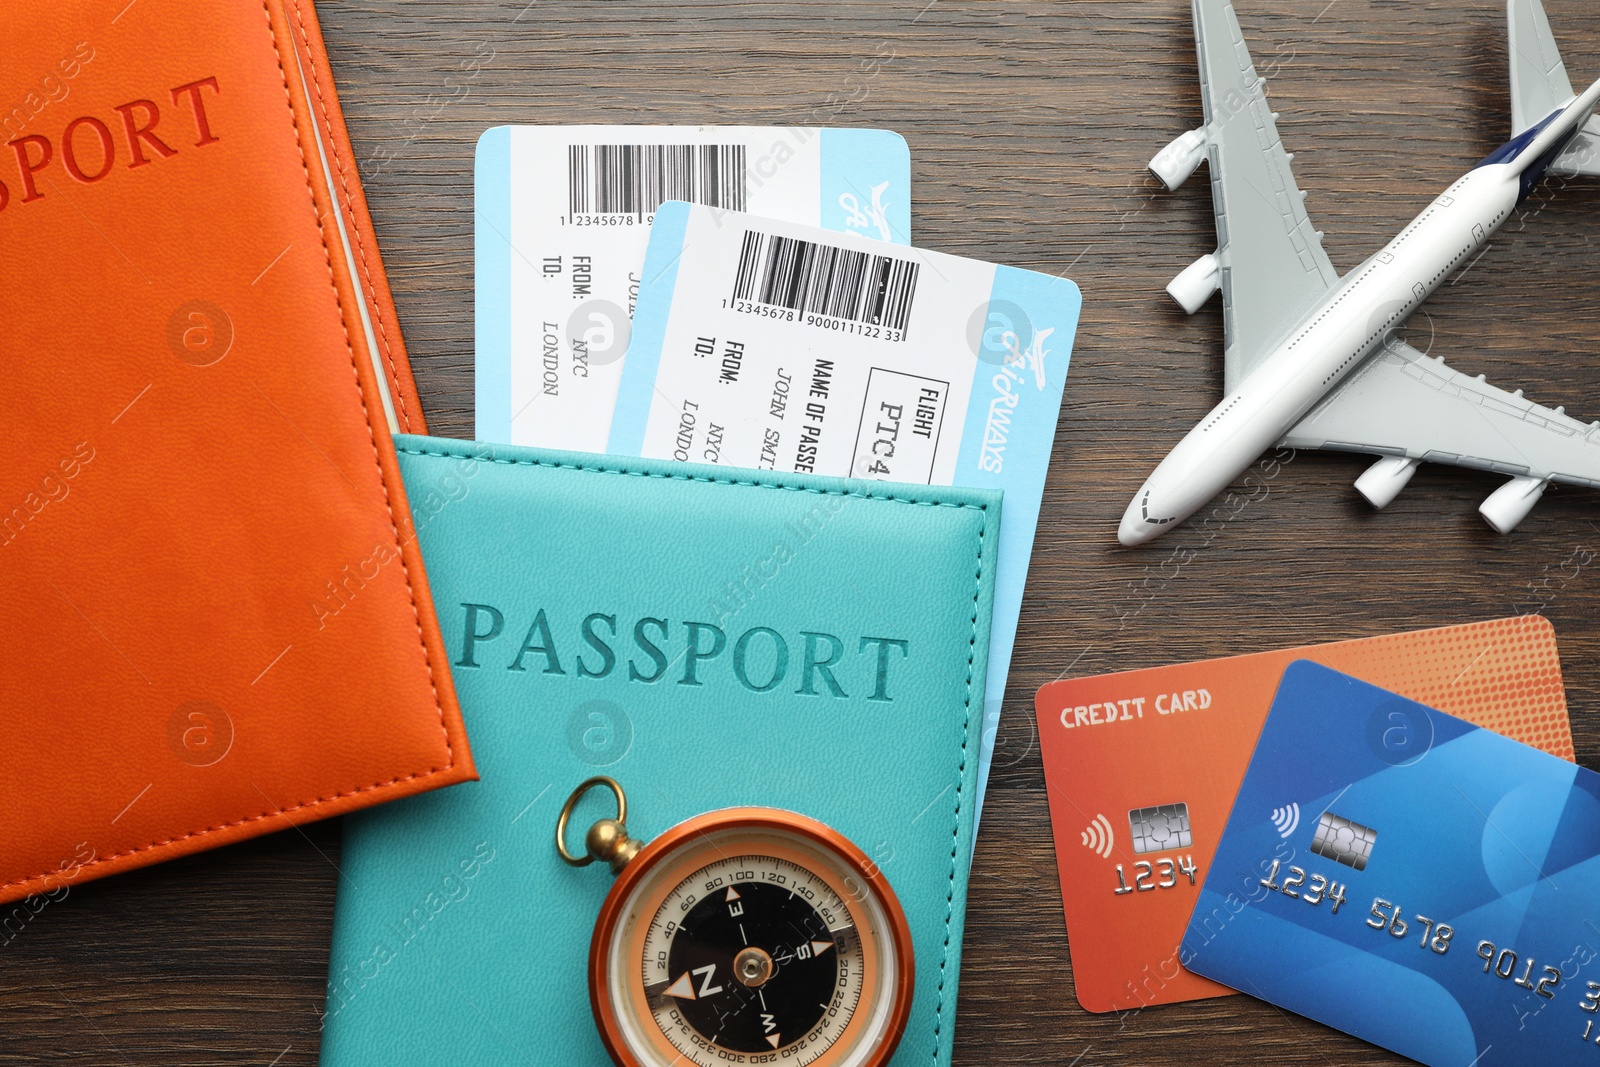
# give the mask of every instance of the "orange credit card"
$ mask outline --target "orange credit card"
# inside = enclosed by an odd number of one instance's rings
[[[1292,661],[1308,659],[1571,761],[1575,756],[1554,630],[1546,619],[1530,616],[1050,683],[1037,691],[1036,710],[1077,998],[1090,1012],[1112,1012],[1226,995],[1234,991],[1183,968],[1178,949],[1282,675]],[[1398,720],[1369,740],[1402,753],[1413,739],[1409,723]],[[1289,824],[1297,813],[1286,811],[1274,816]]]

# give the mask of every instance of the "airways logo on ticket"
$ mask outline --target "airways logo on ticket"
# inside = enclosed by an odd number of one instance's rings
[[[1184,962],[1190,969],[1434,1067],[1600,1064],[1600,775],[1314,663],[1298,662],[1283,678],[1183,941]]]
[[[981,802],[1081,300],[1071,280],[877,241],[849,240],[816,228],[683,203],[662,206],[652,230],[632,338],[607,451],[628,455],[899,482],[1001,489],[1004,493],[978,786]]]
[[[1108,1012],[1225,995],[1232,991],[1181,966],[1178,948],[1202,885],[1213,868],[1216,849],[1283,670],[1296,659],[1311,659],[1397,690],[1570,760],[1573,750],[1554,632],[1546,619],[1525,617],[1052,683],[1040,689],[1035,702],[1077,998],[1088,1011]],[[1281,831],[1299,833],[1308,813],[1278,804]],[[1397,730],[1389,738],[1396,745],[1408,740]]]

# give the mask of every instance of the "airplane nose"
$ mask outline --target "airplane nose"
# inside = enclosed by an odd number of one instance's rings
[[[1124,547],[1133,547],[1144,544],[1155,538],[1164,527],[1145,522],[1139,500],[1145,491],[1141,490],[1140,496],[1136,496],[1128,507],[1121,521],[1118,532],[1118,540]]]

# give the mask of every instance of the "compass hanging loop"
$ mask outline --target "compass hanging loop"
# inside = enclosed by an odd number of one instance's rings
[[[627,800],[617,780],[600,775],[583,781],[561,806],[555,845],[564,863],[581,867],[603,859],[617,876],[599,909],[590,941],[588,984],[597,1033],[616,1067],[721,1067],[729,1062],[790,1063],[803,1052],[808,1067],[886,1067],[907,1027],[915,983],[915,957],[905,914],[879,866],[840,832],[799,812],[752,806],[723,808],[690,817],[643,843],[627,834]],[[568,850],[568,823],[587,793],[603,786],[615,797],[616,816],[597,820],[586,832],[582,855]]]
[[[616,780],[607,776],[596,776],[582,782],[568,798],[560,812],[555,835],[556,848],[563,861],[574,867],[584,867],[598,860],[606,861],[614,874],[620,873],[644,845],[643,841],[630,837],[626,828],[627,801],[624,791]],[[593,824],[585,835],[586,855],[576,856],[567,849],[566,835],[570,818],[577,804],[588,791],[601,786],[608,788],[617,800],[617,815],[613,818],[601,819]]]

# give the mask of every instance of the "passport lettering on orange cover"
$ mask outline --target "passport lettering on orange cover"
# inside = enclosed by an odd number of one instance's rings
[[[311,3],[304,0],[60,0],[9,9],[0,93],[0,288],[6,295],[0,366],[10,425],[6,463],[0,469],[0,610],[9,653],[0,683],[7,738],[0,763],[0,901],[65,890],[78,882],[475,777],[389,435],[425,429]]]

